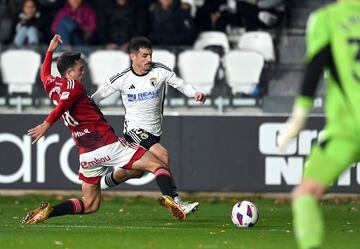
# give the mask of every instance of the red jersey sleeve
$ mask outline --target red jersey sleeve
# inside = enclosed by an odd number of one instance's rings
[[[59,99],[58,104],[54,110],[50,113],[46,119],[46,121],[50,123],[51,124],[58,120],[64,113],[65,112],[71,108],[82,96],[86,95],[83,85],[78,81],[74,80],[69,80],[61,86],[61,93]]]
[[[41,81],[46,92],[49,96],[51,99],[51,93],[53,90],[55,86],[55,83],[56,77],[52,76],[51,73],[51,68],[53,52],[47,51],[45,57],[43,64],[42,63],[40,75]]]

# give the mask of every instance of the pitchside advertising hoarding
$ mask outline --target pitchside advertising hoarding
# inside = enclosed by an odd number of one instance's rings
[[[305,160],[310,151],[312,143],[316,142],[324,123],[323,117],[319,116],[310,118],[306,129],[300,133],[299,137],[292,142],[284,153],[279,153],[276,147],[276,139],[287,118],[283,116],[166,116],[164,123],[164,132],[161,142],[169,151],[172,170],[179,190],[184,191],[251,192],[288,192],[295,185],[301,181]],[[45,138],[40,140],[37,144],[31,146],[31,138],[26,135],[26,131],[41,122],[46,117],[42,115],[20,115],[0,114],[1,121],[0,132],[0,189],[69,189],[80,190],[80,182],[77,176],[79,165],[77,152],[68,130],[61,122],[57,122],[49,131]],[[334,192],[358,192],[360,188],[360,172],[358,164],[354,164],[339,179],[330,190]],[[120,185],[114,189],[121,190],[157,190],[153,174],[145,174],[143,178],[134,180]],[[123,116],[106,116],[118,134],[122,134],[122,128]],[[94,158],[94,163],[101,162],[101,158]]]

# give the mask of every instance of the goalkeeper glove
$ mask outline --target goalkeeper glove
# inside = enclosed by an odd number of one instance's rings
[[[297,103],[294,107],[292,113],[287,122],[287,125],[285,130],[278,136],[277,141],[277,145],[278,147],[281,152],[285,151],[287,145],[290,141],[292,138],[296,137],[306,124],[307,116],[311,108],[307,107],[307,108]]]

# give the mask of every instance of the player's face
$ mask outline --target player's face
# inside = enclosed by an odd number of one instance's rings
[[[34,16],[36,12],[36,6],[34,2],[32,1],[26,1],[23,6],[23,12],[24,12],[26,17],[30,17],[29,18]]]
[[[142,71],[149,71],[151,67],[152,61],[152,50],[148,48],[140,48],[138,53],[136,55],[135,53],[131,54],[131,58],[133,65],[133,66]]]
[[[82,60],[77,60],[75,66],[68,70],[67,75],[68,73],[68,77],[66,78],[70,79],[80,81],[82,80],[84,73],[84,67],[82,62],[80,61]]]

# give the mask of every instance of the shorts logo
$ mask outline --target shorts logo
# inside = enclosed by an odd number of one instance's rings
[[[64,92],[60,95],[62,96],[59,98],[64,100],[69,98],[69,94],[71,93],[68,92]]]
[[[99,158],[95,158],[95,156],[93,161],[84,161],[80,162],[80,166],[85,169],[99,164],[104,163],[111,160],[110,156],[106,156],[106,157]]]

